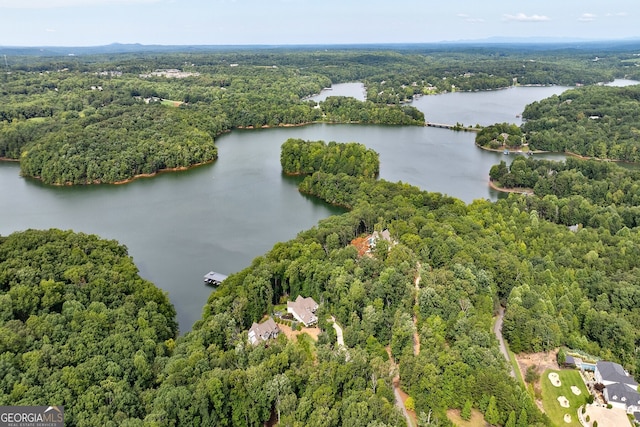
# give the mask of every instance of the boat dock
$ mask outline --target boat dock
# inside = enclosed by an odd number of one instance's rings
[[[219,286],[227,277],[228,276],[212,271],[211,271],[204,276],[204,283],[208,285],[215,286]]]

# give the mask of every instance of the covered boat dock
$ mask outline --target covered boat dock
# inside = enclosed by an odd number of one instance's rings
[[[204,276],[204,280],[205,284],[211,285],[214,286],[219,286],[227,277],[228,276],[212,271],[211,271]]]

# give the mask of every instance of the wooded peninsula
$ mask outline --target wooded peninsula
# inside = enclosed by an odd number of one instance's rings
[[[166,294],[142,277],[123,244],[96,236],[60,230],[28,230],[0,237],[0,405],[64,405],[68,426],[144,426],[407,426],[407,420],[396,404],[394,383],[410,396],[404,403],[418,426],[453,426],[453,415],[466,420],[477,417],[491,425],[510,427],[563,425],[542,403],[540,372],[513,377],[492,330],[498,312],[505,307],[503,333],[513,353],[553,352],[559,348],[622,364],[631,375],[640,376],[640,173],[604,159],[638,162],[639,86],[624,88],[590,86],[618,78],[640,79],[636,53],[640,46],[623,44],[614,48],[596,45],[571,51],[554,47],[438,48],[423,46],[389,49],[276,49],[181,53],[100,54],[72,57],[16,56],[0,87],[0,157],[19,160],[22,175],[55,185],[113,183],[168,169],[183,168],[217,159],[215,137],[237,128],[297,125],[314,122],[401,125],[422,125],[429,119],[407,102],[418,96],[461,90],[490,90],[518,84],[583,86],[526,107],[523,126],[497,124],[478,133],[477,145],[574,152],[601,160],[571,158],[559,163],[522,156],[486,171],[497,187],[530,189],[533,195],[512,194],[495,202],[480,200],[470,203],[402,183],[379,180],[379,156],[363,140],[345,144],[294,139],[283,142],[280,155],[283,173],[304,176],[298,190],[348,211],[328,218],[289,241],[279,243],[245,269],[229,276],[210,296],[194,329],[178,337],[174,310]],[[305,333],[290,338],[283,334],[255,345],[248,340],[248,330],[301,295],[317,301],[317,342]],[[367,91],[367,101],[336,97],[317,103],[306,98],[335,82],[363,81]],[[363,253],[353,242],[388,233]],[[339,338],[333,322],[343,327]]]

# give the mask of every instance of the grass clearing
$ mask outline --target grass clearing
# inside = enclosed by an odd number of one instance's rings
[[[485,421],[482,413],[476,409],[472,409],[470,421],[463,420],[460,416],[460,410],[455,409],[451,409],[447,411],[447,417],[451,422],[457,426],[462,427],[484,427],[488,424]]]
[[[575,370],[545,370],[540,378],[542,393],[542,401],[545,411],[553,423],[558,426],[575,427],[582,427],[577,416],[577,411],[580,406],[584,404],[589,393],[580,375],[579,371]],[[548,375],[553,372],[558,373],[561,384],[560,387],[555,387],[549,379]],[[569,408],[563,408],[558,400],[558,396],[564,396],[569,402]],[[576,395],[571,391],[571,386],[576,386],[581,390],[581,395]],[[564,418],[565,413],[571,415],[571,423],[565,423]]]
[[[166,99],[162,99],[161,104],[164,105],[175,107],[178,107],[184,103],[180,101],[175,101]]]
[[[510,350],[507,342],[505,340],[505,345],[507,346],[507,350],[509,355],[509,359],[516,376],[516,378],[520,383],[526,387],[526,385],[514,353]]]

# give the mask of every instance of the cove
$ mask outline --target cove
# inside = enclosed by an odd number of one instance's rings
[[[394,182],[403,181],[429,191],[436,191],[457,197],[468,203],[476,199],[496,200],[499,195],[488,188],[487,181],[490,167],[501,160],[510,160],[514,157],[475,148],[473,133],[431,128],[317,124],[301,127],[234,131],[218,138],[219,158],[216,162],[184,172],[168,173],[118,186],[50,187],[19,176],[19,164],[0,161],[0,235],[30,228],[46,229],[52,227],[90,233],[117,240],[127,246],[142,275],[167,292],[176,309],[181,332],[186,332],[201,317],[202,309],[212,289],[203,284],[203,275],[212,270],[228,275],[247,267],[255,257],[264,254],[277,242],[291,239],[299,232],[313,226],[321,219],[343,211],[299,194],[297,190],[298,179],[282,176],[279,162],[280,146],[288,138],[362,143],[380,153],[381,167],[380,177]],[[487,124],[504,121],[515,122],[526,104],[566,89],[561,87],[519,87],[500,91],[446,94],[421,98],[413,103],[424,112],[428,120],[446,123]],[[562,159],[563,155],[548,155],[547,158]]]

